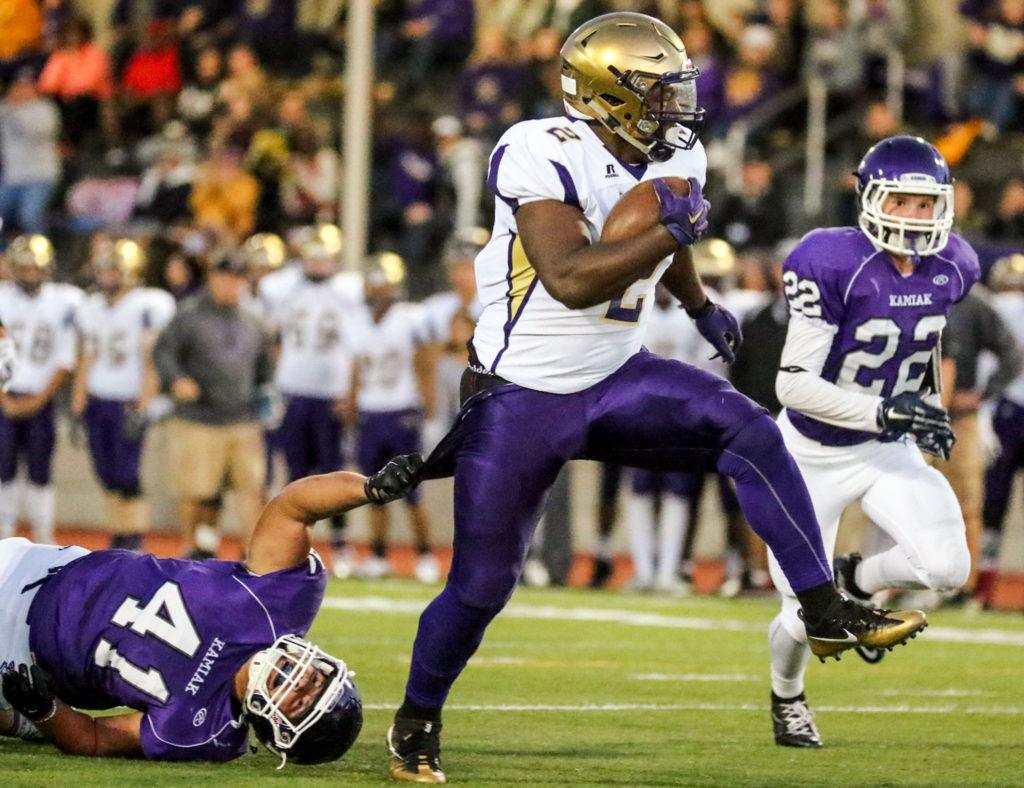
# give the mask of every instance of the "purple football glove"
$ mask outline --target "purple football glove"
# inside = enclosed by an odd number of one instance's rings
[[[690,177],[688,181],[690,188],[689,194],[684,197],[676,195],[663,178],[655,178],[652,182],[660,203],[661,212],[659,222],[665,226],[680,246],[692,245],[708,230],[708,217],[711,204],[703,198],[700,184],[696,178]]]
[[[729,365],[735,361],[735,351],[742,342],[742,335],[740,327],[735,317],[730,312],[708,299],[704,306],[693,312],[687,311],[701,334],[717,351],[716,356],[721,356]]]

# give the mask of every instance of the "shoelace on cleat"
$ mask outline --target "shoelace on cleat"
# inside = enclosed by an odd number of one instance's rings
[[[432,768],[436,768],[439,762],[440,744],[439,736],[434,731],[428,732],[420,727],[404,735],[397,736],[396,749],[399,756],[404,760],[414,759],[420,763],[425,763]]]
[[[807,704],[801,701],[782,703],[780,705],[786,730],[788,734],[817,738],[818,734],[814,724],[814,714]]]

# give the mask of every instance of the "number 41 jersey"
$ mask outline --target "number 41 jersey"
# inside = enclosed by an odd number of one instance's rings
[[[53,677],[58,697],[70,705],[91,710],[125,706],[144,712],[140,737],[145,756],[149,759],[227,761],[245,754],[248,738],[239,703],[232,696],[235,674],[254,653],[269,646],[282,634],[305,635],[321,603],[326,583],[323,566],[314,552],[298,567],[256,576],[238,562],[164,559],[117,550],[93,552],[65,566],[40,588],[29,611],[30,645],[37,662]]]
[[[475,259],[478,291],[483,308],[472,342],[479,361],[491,371],[520,386],[552,393],[570,393],[588,388],[611,374],[640,349],[655,287],[671,260],[667,257],[647,279],[637,281],[614,300],[583,309],[569,309],[548,294],[524,250],[516,220],[517,211],[527,203],[544,200],[563,202],[581,209],[584,219],[581,230],[592,244],[598,242],[606,218],[620,197],[639,182],[665,176],[694,177],[703,185],[706,174],[706,156],[700,144],[690,150],[677,150],[668,161],[628,166],[615,158],[585,121],[561,117],[519,122],[503,135],[490,157],[488,185],[495,197],[495,221],[491,240]]]
[[[981,276],[977,255],[966,241],[954,234],[939,253],[921,258],[911,274],[904,276],[899,273],[887,252],[877,248],[859,228],[844,227],[811,231],[792,251],[784,264],[783,283],[793,319],[817,322],[834,335],[820,376],[843,389],[883,397],[923,390],[934,349],[938,344],[950,307],[961,300]],[[827,446],[853,445],[888,436],[833,426],[789,409],[786,414],[800,433]]]

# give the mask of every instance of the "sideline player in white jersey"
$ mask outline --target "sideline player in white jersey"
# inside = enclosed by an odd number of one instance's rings
[[[666,24],[646,15],[622,12],[594,18],[571,34],[561,50],[563,96],[571,116],[519,122],[503,134],[490,158],[488,184],[496,199],[494,233],[475,263],[483,313],[473,336],[470,366],[463,378],[464,404],[456,425],[427,460],[425,478],[454,474],[455,531],[453,561],[445,589],[421,614],[404,701],[388,734],[393,779],[437,783],[446,781],[439,760],[442,707],[452,686],[514,589],[547,492],[567,460],[588,459],[668,471],[716,469],[736,479],[739,497],[754,528],[775,548],[803,603],[807,629],[818,653],[834,655],[860,641],[883,645],[904,640],[924,625],[923,613],[911,612],[885,618],[842,597],[835,587],[807,490],[772,418],[722,378],[640,349],[659,279],[689,311],[702,335],[730,362],[741,337],[735,319],[707,298],[687,248],[706,231],[709,205],[701,194],[707,160],[696,136],[704,112],[696,106],[697,72],[677,35]],[[620,197],[642,180],[650,181],[659,201],[659,221],[622,241],[600,242],[604,221]],[[664,177],[688,178],[688,195],[674,194]]]
[[[351,393],[358,413],[358,462],[360,467],[371,467],[383,456],[421,452],[423,418],[432,414],[435,396],[429,326],[422,306],[402,300],[405,271],[403,259],[390,251],[372,254],[364,266],[366,304],[355,339],[356,361]],[[414,574],[421,583],[436,583],[440,578],[440,568],[430,549],[428,516],[418,489],[412,489],[405,497],[417,555]],[[378,507],[370,510],[372,556],[357,569],[358,574],[367,579],[381,578],[391,574],[386,554],[390,520],[387,508]]]
[[[159,382],[150,357],[157,335],[175,315],[175,299],[165,291],[139,286],[145,266],[144,250],[133,240],[123,239],[105,244],[95,251],[91,266],[99,292],[91,294],[77,311],[76,324],[84,341],[73,386],[71,414],[84,420],[93,467],[104,491],[108,525],[112,530],[111,548],[139,550],[148,525],[149,515],[141,484],[140,472],[144,434],[150,407],[158,393]]]
[[[12,483],[17,475],[19,459],[24,459],[27,472],[24,500],[34,538],[38,543],[54,542],[55,503],[51,477],[52,456],[55,445],[55,416],[53,399],[69,377],[76,360],[76,336],[73,316],[81,293],[70,286],[55,287],[49,280],[54,262],[53,246],[43,235],[15,237],[7,252],[12,268],[13,282],[0,286],[0,319],[16,345],[18,363],[8,391],[0,397],[0,538],[12,535],[21,502],[21,485]]]
[[[351,385],[353,314],[358,304],[345,296],[336,283],[342,248],[341,234],[335,226],[323,225],[312,231],[300,248],[301,261],[294,275],[286,268],[262,278],[263,295],[271,321],[279,333],[280,349],[274,383],[285,400],[284,414],[277,432],[277,442],[284,454],[291,481],[318,473],[330,473],[344,466],[342,447],[345,417],[351,406],[348,400]],[[352,557],[344,542],[345,515],[340,514],[331,519],[333,571],[340,578],[351,574]]]
[[[950,231],[953,220],[953,188],[948,166],[936,148],[918,137],[896,136],[875,144],[858,166],[859,226],[815,230],[803,238],[784,263],[783,283],[790,305],[791,317],[776,383],[777,397],[785,409],[778,419],[785,441],[808,485],[828,555],[832,556],[841,514],[848,505],[858,500],[867,516],[896,543],[891,548],[862,559],[857,553],[835,559],[836,580],[852,596],[865,600],[885,588],[959,589],[971,568],[962,514],[952,489],[940,472],[924,462],[922,450],[947,459],[955,441],[947,413],[940,407],[939,343],[949,307],[963,299],[979,277],[978,256],[964,240]],[[769,563],[773,579],[782,596],[782,610],[770,626],[772,720],[777,745],[818,748],[823,744],[804,695],[804,675],[809,652],[797,602],[774,554]],[[882,651],[859,651],[867,661],[877,661]]]

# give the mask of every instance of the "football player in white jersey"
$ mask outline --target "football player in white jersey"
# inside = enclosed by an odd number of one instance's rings
[[[0,395],[0,537],[12,536],[20,506],[21,486],[13,484],[21,458],[26,466],[25,505],[35,540],[42,543],[54,543],[55,502],[51,476],[52,455],[55,445],[55,419],[53,399],[74,369],[76,358],[76,337],[74,319],[77,292],[67,286],[56,288],[49,282],[54,260],[53,246],[43,235],[16,237],[7,252],[12,268],[13,282],[0,286],[0,319],[16,345],[18,363],[7,392]]]
[[[880,141],[866,153],[858,168],[859,226],[821,229],[807,234],[787,257],[782,279],[791,314],[776,383],[777,397],[785,409],[778,419],[786,443],[808,486],[828,556],[832,556],[842,511],[857,500],[869,518],[891,538],[891,547],[862,559],[859,554],[835,558],[836,580],[851,596],[864,600],[887,588],[959,589],[971,569],[963,516],[952,488],[943,476],[923,460],[922,450],[947,459],[955,441],[947,412],[940,406],[939,342],[949,308],[964,298],[980,275],[977,255],[967,242],[952,232],[953,190],[949,168],[939,151],[920,137],[896,136]],[[777,745],[818,748],[823,744],[804,694],[804,676],[809,653],[796,597],[779,565],[777,548],[769,542],[771,574],[782,596],[782,610],[769,627],[773,727]],[[861,656],[874,663],[882,651],[860,650]]]
[[[366,307],[355,342],[356,361],[352,393],[358,412],[358,459],[360,467],[372,467],[381,456],[391,456],[396,453],[420,453],[423,417],[432,413],[435,393],[430,343],[431,332],[422,306],[401,300],[405,275],[403,258],[390,251],[371,255],[364,266]],[[414,488],[405,497],[417,555],[415,578],[426,583],[438,582],[440,568],[430,549],[428,516],[418,491]],[[385,507],[370,509],[371,538],[373,554],[359,569],[359,574],[369,580],[391,574],[386,554],[390,515]]]
[[[470,366],[463,378],[464,404],[457,423],[428,459],[425,479],[454,473],[455,529],[453,562],[445,588],[421,614],[404,701],[388,734],[394,780],[444,783],[439,757],[442,707],[452,686],[514,589],[548,489],[567,460],[581,458],[668,471],[715,469],[736,479],[738,496],[753,526],[775,549],[804,606],[805,624],[817,654],[835,655],[859,642],[886,645],[904,640],[924,625],[923,613],[913,612],[884,617],[842,597],[835,587],[808,492],[772,418],[720,377],[640,349],[658,280],[686,307],[702,335],[729,361],[740,338],[735,320],[706,297],[687,248],[706,231],[708,204],[701,194],[707,160],[696,136],[704,112],[696,106],[695,69],[677,35],[665,24],[646,15],[622,12],[594,18],[571,34],[561,50],[563,96],[570,116],[520,122],[503,134],[490,158],[488,184],[496,199],[493,237],[475,261],[483,312],[473,338]],[[650,180],[659,200],[659,221],[626,241],[600,242],[604,221],[620,197],[641,180]],[[679,197],[663,179],[666,175],[689,179],[689,194]]]
[[[163,290],[139,287],[145,265],[144,249],[134,240],[122,239],[102,245],[93,255],[91,266],[99,292],[91,294],[77,312],[76,323],[82,339],[82,349],[74,381],[71,404],[72,415],[84,419],[94,469],[104,491],[108,524],[112,531],[111,548],[139,550],[148,525],[148,511],[141,486],[140,472],[144,429],[151,403],[158,394],[159,382],[150,355],[157,336],[175,314],[175,298]]]
[[[349,409],[352,366],[351,333],[352,315],[357,305],[338,288],[336,281],[342,246],[340,233],[336,227],[324,225],[311,232],[300,248],[301,264],[293,269],[283,269],[262,279],[263,295],[272,322],[280,335],[280,349],[274,383],[286,402],[277,438],[285,456],[291,480],[338,470],[344,466],[342,447],[345,415]],[[352,557],[344,542],[345,515],[337,515],[332,521],[333,572],[340,577],[348,577],[352,568]]]

